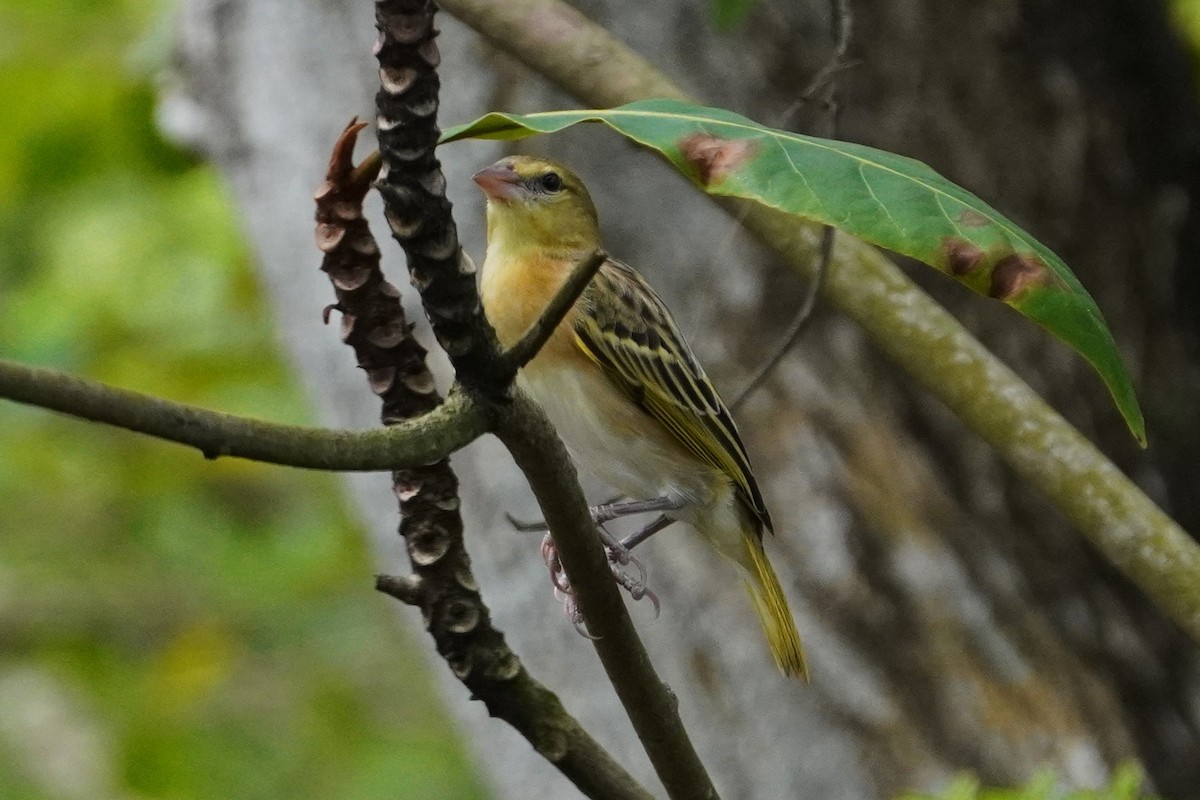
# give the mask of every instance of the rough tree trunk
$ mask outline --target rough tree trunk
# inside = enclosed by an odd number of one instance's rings
[[[646,607],[633,610],[660,670],[677,692],[699,748],[726,798],[868,798],[938,784],[956,769],[975,769],[987,782],[1018,782],[1048,763],[1075,785],[1096,785],[1123,759],[1141,759],[1160,792],[1174,798],[1200,798],[1200,658],[1195,647],[1097,557],[1042,499],[1021,486],[959,422],[874,353],[852,325],[827,312],[740,417],[780,533],[770,544],[810,649],[815,683],[804,688],[776,675],[740,587],[688,531],[665,531],[642,552],[665,609],[656,622]],[[841,137],[917,156],[987,199],[1056,249],[1090,287],[1114,328],[1146,406],[1152,450],[1137,453],[1098,381],[1081,360],[1019,317],[918,269],[914,273],[1190,530],[1200,530],[1200,479],[1195,256],[1198,239],[1197,96],[1190,63],[1156,0],[853,0],[855,69],[844,77]],[[317,323],[330,294],[311,243],[311,201],[330,143],[351,115],[373,116],[372,4],[362,0],[188,0],[182,15],[179,86],[164,99],[164,120],[216,160],[241,203],[286,342],[328,424],[370,426],[377,410],[334,332]],[[733,394],[782,328],[802,287],[657,162],[596,129],[523,145],[567,159],[591,182],[612,253],[639,265],[667,298],[727,397]],[[469,540],[485,597],[523,660],[638,774],[655,785],[587,642],[575,634],[551,597],[535,539],[511,532],[501,515],[536,516],[532,502],[499,445],[485,440],[453,459],[463,481]],[[743,28],[727,36],[713,32],[706,2],[594,1],[580,6],[699,96],[785,128],[812,126],[813,112],[787,113],[829,50],[825,0],[760,0]],[[533,111],[572,103],[444,17],[442,122],[460,122],[492,107]],[[571,789],[515,735],[490,721],[440,664],[448,700],[501,798],[571,796]],[[443,151],[462,237],[477,258],[482,256],[482,202],[466,176],[500,155],[496,146],[474,144]],[[386,567],[400,569],[394,505],[384,476],[349,480]],[[388,269],[400,285],[403,267],[395,254]]]

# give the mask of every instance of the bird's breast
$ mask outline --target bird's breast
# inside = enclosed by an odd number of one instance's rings
[[[503,347],[510,347],[523,336],[563,285],[570,271],[570,265],[561,264],[558,260],[531,253],[509,252],[490,246],[482,271],[480,291],[485,313]]]
[[[558,360],[539,355],[522,372],[519,380],[523,388],[541,405],[581,469],[599,478],[630,498],[641,499],[666,495],[675,497],[690,506],[708,505],[723,479],[711,466],[699,460],[678,442],[663,425],[647,414],[595,364],[580,353],[578,360]]]
[[[544,410],[579,466],[632,498],[640,499],[668,495],[682,500],[690,506],[710,505],[715,495],[729,490],[727,477],[689,451],[667,428],[637,405],[631,396],[582,351],[575,338],[574,323],[579,307],[571,310],[536,356],[519,374],[519,383]],[[516,250],[492,240],[482,271],[480,292],[486,314],[503,348],[513,346],[537,319],[570,274],[574,262]]]

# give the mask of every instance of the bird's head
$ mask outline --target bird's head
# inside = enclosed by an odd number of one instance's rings
[[[577,252],[595,249],[600,243],[596,211],[586,187],[574,173],[562,165],[547,159],[521,155],[506,157],[475,174],[473,178],[487,196],[489,243],[497,240],[518,241],[532,247],[565,252]]]

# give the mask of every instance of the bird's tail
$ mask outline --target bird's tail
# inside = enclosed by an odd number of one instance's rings
[[[807,682],[809,674],[802,644],[792,614],[777,576],[768,559],[759,536],[756,532],[748,530],[743,533],[743,540],[748,558],[747,587],[777,665],[785,675],[797,677]]]

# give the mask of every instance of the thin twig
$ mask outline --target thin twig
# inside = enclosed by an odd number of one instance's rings
[[[733,401],[730,408],[736,412],[761,385],[795,344],[811,320],[831,262],[836,230],[833,226],[826,225],[823,229],[818,263],[814,274],[810,279],[799,308],[772,352]],[[837,138],[840,108],[836,78],[846,66],[843,60],[848,48],[854,21],[848,0],[830,0],[831,34],[833,38],[833,54],[802,93],[800,102],[809,102],[819,93],[824,93],[829,138]]]
[[[839,73],[854,66],[854,63],[845,61],[853,28],[853,18],[850,6],[850,0],[830,0],[831,14],[831,35],[834,46],[833,53],[822,68],[815,74],[801,94],[801,100],[811,102],[827,84],[832,84]]]
[[[596,249],[573,267],[565,282],[551,301],[520,339],[501,356],[507,369],[514,373],[530,361],[542,347],[569,311],[596,273],[608,258],[608,254],[602,249]]]
[[[786,354],[791,350],[811,321],[828,271],[835,238],[836,229],[831,226],[823,226],[819,261],[814,274],[810,279],[800,306],[789,325],[788,329],[776,344],[770,356],[764,361],[731,403],[730,409],[737,412],[772,373]]]
[[[207,458],[233,457],[305,469],[336,471],[383,471],[435,461],[469,444],[488,430],[487,419],[476,401],[456,390],[431,413],[386,430],[350,431],[283,425],[196,407],[114,387],[58,371],[0,360],[0,397],[196,448]]]

